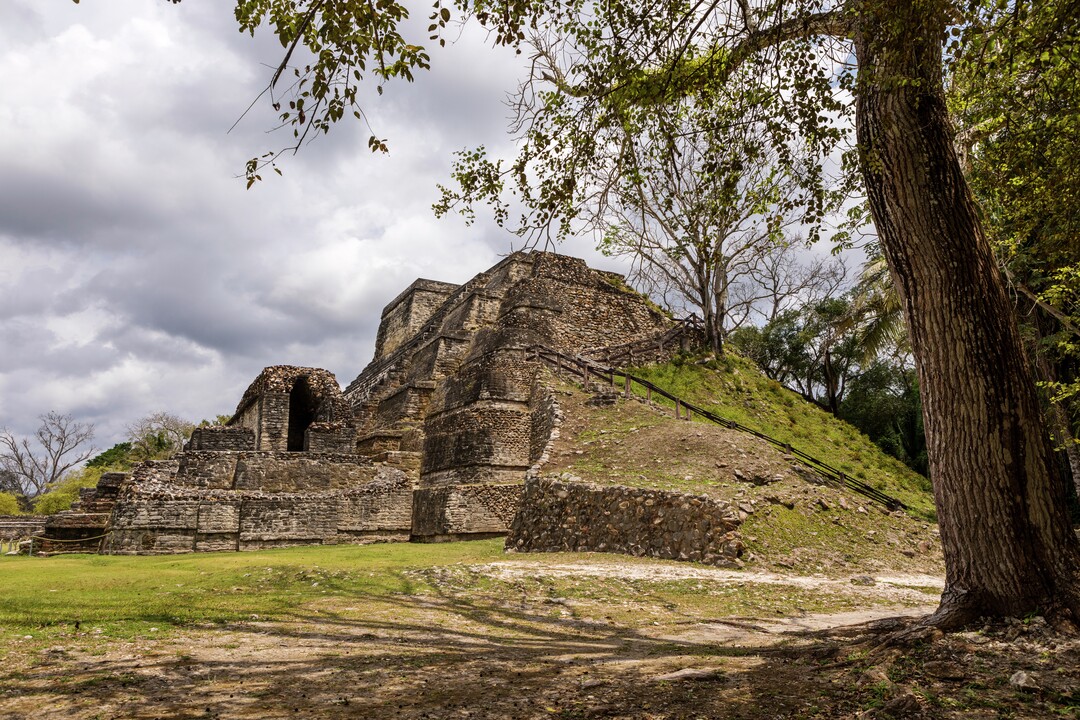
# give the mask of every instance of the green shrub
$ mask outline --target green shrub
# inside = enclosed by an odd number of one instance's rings
[[[73,502],[78,501],[80,488],[95,487],[102,474],[109,468],[97,467],[86,467],[81,469],[73,471],[49,488],[48,491],[38,496],[34,502],[33,512],[37,515],[50,515],[70,508]]]
[[[0,494],[0,515],[18,515],[23,514],[18,498],[15,494],[6,492]]]

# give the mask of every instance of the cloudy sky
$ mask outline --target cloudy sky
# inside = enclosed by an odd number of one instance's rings
[[[194,420],[232,412],[244,388],[266,364],[325,366],[345,385],[368,363],[382,306],[417,276],[462,283],[512,249],[515,238],[487,222],[468,228],[460,218],[435,219],[430,209],[456,149],[484,144],[496,153],[510,154],[503,100],[522,70],[511,52],[493,50],[475,27],[445,50],[432,49],[434,70],[413,83],[390,84],[383,99],[366,104],[377,134],[390,140],[391,154],[374,156],[366,149],[367,129],[349,122],[282,164],[284,172],[247,191],[239,175],[247,158],[287,144],[288,137],[265,134],[273,124],[273,111],[260,104],[229,134],[228,130],[265,85],[282,49],[269,34],[253,39],[236,31],[231,2],[186,0],[178,6],[158,0],[84,0],[79,5],[59,0],[1,0],[0,7],[0,259],[0,427],[30,434],[40,414],[54,409],[97,424],[100,449],[123,439],[125,424],[160,409]],[[566,245],[562,251],[598,261],[589,241]]]

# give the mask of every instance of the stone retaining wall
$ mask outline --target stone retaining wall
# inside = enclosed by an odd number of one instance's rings
[[[743,546],[737,530],[741,522],[737,510],[727,503],[700,495],[616,486],[609,487],[549,478],[535,478],[526,481],[520,509],[512,522],[506,544],[507,551],[536,552],[613,552],[667,559],[688,560],[729,567],[742,553]]]
[[[361,488],[315,493],[276,493],[253,490],[243,491],[182,487],[166,483],[150,482],[132,485],[123,492],[116,505],[112,520],[112,530],[102,552],[113,554],[168,554],[193,552],[251,550],[287,546],[409,540],[413,483],[402,471],[390,468],[380,468],[374,479]]]
[[[421,488],[415,491],[412,521],[412,539],[416,541],[435,542],[469,537],[474,538],[504,534],[518,509],[522,491],[521,483],[509,484],[483,484],[428,488]]]
[[[193,430],[187,449],[193,451],[232,451],[255,450],[255,433],[251,428],[236,426],[212,426],[208,427],[198,427]]]
[[[355,428],[339,423],[315,423],[307,428],[305,435],[304,448],[307,453],[352,454],[356,452],[357,433]]]
[[[246,451],[242,452],[188,452],[181,455],[171,482],[178,486],[207,489],[240,490],[259,490],[271,492],[319,492],[352,488],[365,484],[376,476],[377,468],[367,458],[354,454],[308,453],[291,452]]]

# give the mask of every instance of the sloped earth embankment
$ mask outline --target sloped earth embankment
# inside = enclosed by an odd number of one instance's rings
[[[612,406],[594,407],[587,405],[589,396],[573,385],[554,381],[554,389],[564,418],[543,473],[561,481],[648,488],[702,495],[733,504],[743,522],[739,531],[746,548],[741,560],[749,568],[789,573],[855,577],[888,569],[894,572],[944,574],[937,526],[930,521],[902,511],[892,511],[853,491],[829,485],[795,459],[754,436],[709,423],[675,420],[669,409],[649,406],[638,400],[620,400]]]

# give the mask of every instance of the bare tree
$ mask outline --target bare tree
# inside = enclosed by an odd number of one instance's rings
[[[620,118],[621,137],[616,159],[593,189],[582,217],[600,234],[600,249],[609,255],[627,257],[632,261],[631,276],[648,292],[663,299],[671,310],[695,310],[703,318],[707,340],[714,354],[722,354],[727,333],[758,315],[773,316],[792,301],[806,302],[805,295],[818,285],[837,285],[832,279],[843,273],[824,261],[806,268],[796,261],[797,249],[806,243],[793,232],[802,215],[797,212],[801,190],[799,147],[791,147],[786,165],[767,147],[764,128],[752,108],[728,95],[705,103],[686,98],[664,111],[631,120]],[[532,41],[549,76],[562,74],[557,48],[540,38]]]
[[[159,411],[138,419],[127,428],[130,441],[132,445],[131,456],[137,460],[166,459],[180,452],[195,426],[190,422],[164,411]]]
[[[815,305],[839,293],[847,277],[847,268],[840,258],[817,258],[804,263],[796,252],[803,243],[800,238],[788,237],[782,242],[776,243],[757,257],[745,280],[734,286],[730,297],[728,314],[731,318],[729,332],[752,321],[767,323],[774,321],[785,311]]]
[[[725,169],[705,167],[717,157],[690,137],[668,138],[646,136],[640,147],[627,151],[634,173],[623,173],[612,186],[595,221],[602,233],[601,248],[607,255],[627,257],[632,261],[631,277],[673,309],[687,305],[701,313],[709,345],[715,354],[722,354],[726,331],[731,326],[730,303],[735,289],[749,281],[760,258],[781,241],[777,232],[791,220],[768,214],[762,196],[787,192],[793,186],[760,166],[744,170],[734,164]]]
[[[41,423],[33,438],[18,438],[6,429],[0,430],[0,468],[6,476],[6,482],[17,484],[17,492],[28,498],[36,497],[50,485],[58,481],[67,471],[86,460],[95,452],[95,448],[89,444],[94,435],[94,424],[76,422],[71,415],[52,411],[40,417]]]

